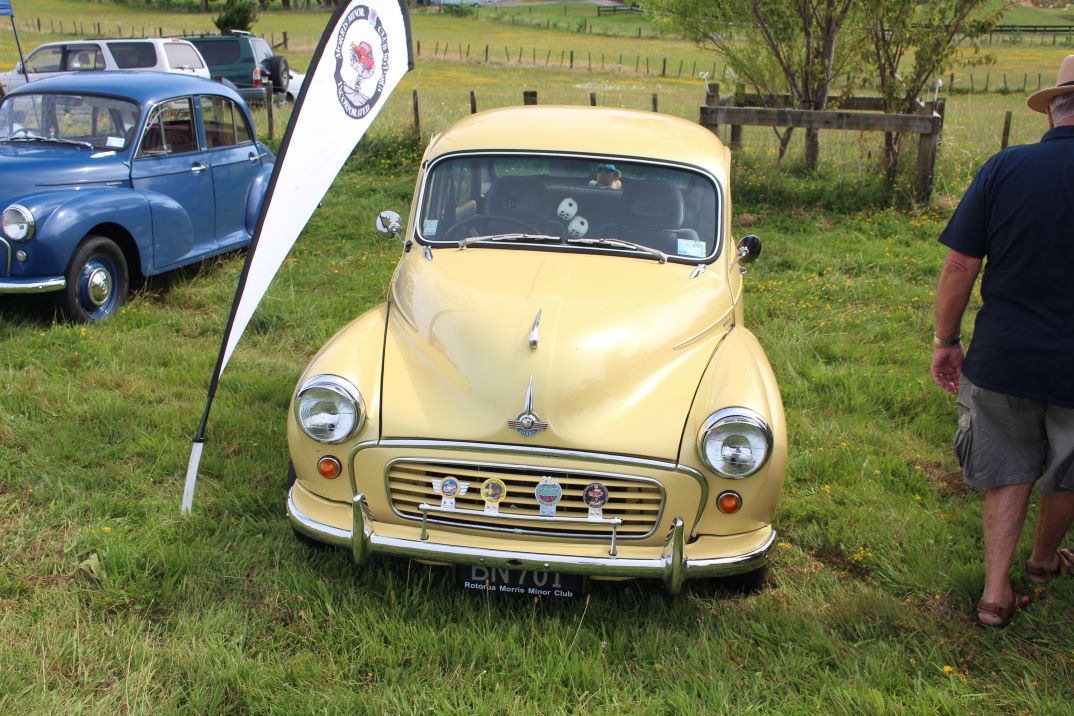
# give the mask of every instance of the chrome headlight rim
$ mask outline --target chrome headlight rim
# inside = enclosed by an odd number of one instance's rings
[[[704,465],[710,470],[723,478],[734,480],[744,479],[755,474],[765,466],[772,453],[774,442],[773,434],[766,420],[758,413],[752,409],[741,406],[733,406],[719,410],[708,417],[701,426],[697,436],[696,449],[699,457]],[[754,468],[743,474],[728,474],[709,462],[705,448],[706,439],[711,430],[717,427],[729,423],[736,423],[750,425],[760,430],[765,438],[765,456]]]
[[[5,237],[13,241],[26,241],[32,238],[35,232],[36,222],[32,213],[28,208],[20,204],[14,203],[9,205],[0,212],[0,229]],[[19,215],[20,222],[26,226],[25,233],[19,236],[9,233],[7,217],[9,212],[13,212]]]
[[[295,393],[294,406],[294,416],[297,424],[306,436],[315,441],[322,444],[339,444],[351,438],[363,428],[366,418],[366,409],[363,397],[358,389],[348,380],[340,376],[332,374],[319,374],[303,382]],[[332,440],[325,440],[311,433],[303,422],[300,412],[303,394],[314,388],[326,389],[348,400],[354,405],[357,416],[354,426],[344,435]]]

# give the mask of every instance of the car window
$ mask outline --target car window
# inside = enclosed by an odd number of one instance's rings
[[[140,110],[135,103],[114,98],[86,95],[39,93],[25,93],[9,96],[0,105],[0,141],[17,142],[53,141],[83,143],[98,149],[123,150],[132,138]]]
[[[237,39],[213,39],[203,40],[194,39],[190,40],[197,48],[209,65],[228,65],[239,61],[242,52]]]
[[[204,67],[201,57],[195,48],[190,45],[183,43],[165,43],[164,48],[170,67],[178,69],[200,69]]]
[[[122,69],[138,69],[151,68],[157,65],[156,49],[152,43],[146,42],[109,42],[108,45],[118,67]]]
[[[53,72],[60,71],[63,59],[63,46],[49,46],[39,48],[32,52],[27,59],[25,65],[28,72]]]
[[[213,96],[202,96],[201,101],[206,144],[208,148],[223,147],[252,142],[252,137],[246,122],[245,114],[241,110],[233,101],[225,97]]]
[[[138,156],[142,157],[159,156],[194,151],[198,148],[193,116],[191,99],[187,97],[168,101],[156,107],[150,115],[144,134]]]
[[[457,242],[469,238],[516,233],[551,235],[564,240],[555,249],[566,250],[602,239],[633,243],[685,260],[705,259],[715,254],[718,239],[717,186],[712,179],[700,173],[668,166],[608,158],[501,155],[450,158],[436,163],[426,178],[418,227],[421,238],[431,241]]]
[[[259,64],[273,56],[273,51],[268,42],[260,38],[252,38],[251,43],[254,55],[255,62]]]
[[[65,49],[64,69],[71,71],[84,71],[105,69],[105,63],[103,55],[98,45],[67,45]]]

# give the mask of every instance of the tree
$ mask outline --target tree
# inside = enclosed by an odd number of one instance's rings
[[[877,87],[885,112],[913,113],[921,95],[933,81],[949,71],[956,64],[978,64],[991,59],[979,54],[978,38],[987,33],[1014,3],[1008,2],[988,10],[992,0],[946,0],[921,3],[917,0],[864,0],[862,20],[867,42],[866,56],[872,66],[871,78]],[[885,133],[885,154],[888,178],[893,180],[899,168],[901,133]],[[960,48],[970,48],[973,56],[967,59],[959,59]]]
[[[735,74],[767,94],[789,94],[793,106],[804,109],[823,110],[827,107],[833,78],[841,74],[859,51],[854,38],[847,39],[842,31],[855,4],[854,0],[641,0],[661,22],[704,47],[709,47],[724,57]],[[815,169],[819,155],[819,130],[807,128],[804,164],[808,170]],[[743,39],[742,32],[754,35],[765,47],[767,54],[758,52],[755,43]],[[789,129],[781,136],[780,158],[784,153],[791,133]],[[732,37],[731,31],[738,31],[738,37]]]
[[[257,8],[252,0],[227,0],[225,7],[218,16],[214,19],[214,23],[220,32],[225,34],[233,30],[250,31],[257,18]]]

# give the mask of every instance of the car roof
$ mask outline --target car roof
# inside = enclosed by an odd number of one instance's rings
[[[224,84],[200,77],[184,74],[150,71],[90,71],[66,74],[33,81],[12,90],[9,95],[44,91],[101,94],[127,97],[142,104],[149,104],[181,95],[194,94],[219,94],[242,103],[241,97]]]
[[[710,172],[723,183],[728,177],[729,152],[714,133],[694,122],[660,113],[625,109],[581,106],[523,106],[490,110],[466,117],[433,138],[426,152],[426,158],[430,160],[447,153],[463,151],[528,151],[580,153],[666,161],[697,166]]]

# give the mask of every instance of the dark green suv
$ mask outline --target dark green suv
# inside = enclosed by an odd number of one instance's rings
[[[274,54],[272,46],[264,38],[256,37],[247,32],[233,31],[224,35],[204,35],[185,38],[195,45],[204,58],[212,77],[232,83],[248,105],[264,101],[265,88],[271,84],[274,94],[292,102],[297,96],[303,76],[290,70],[286,57]]]

